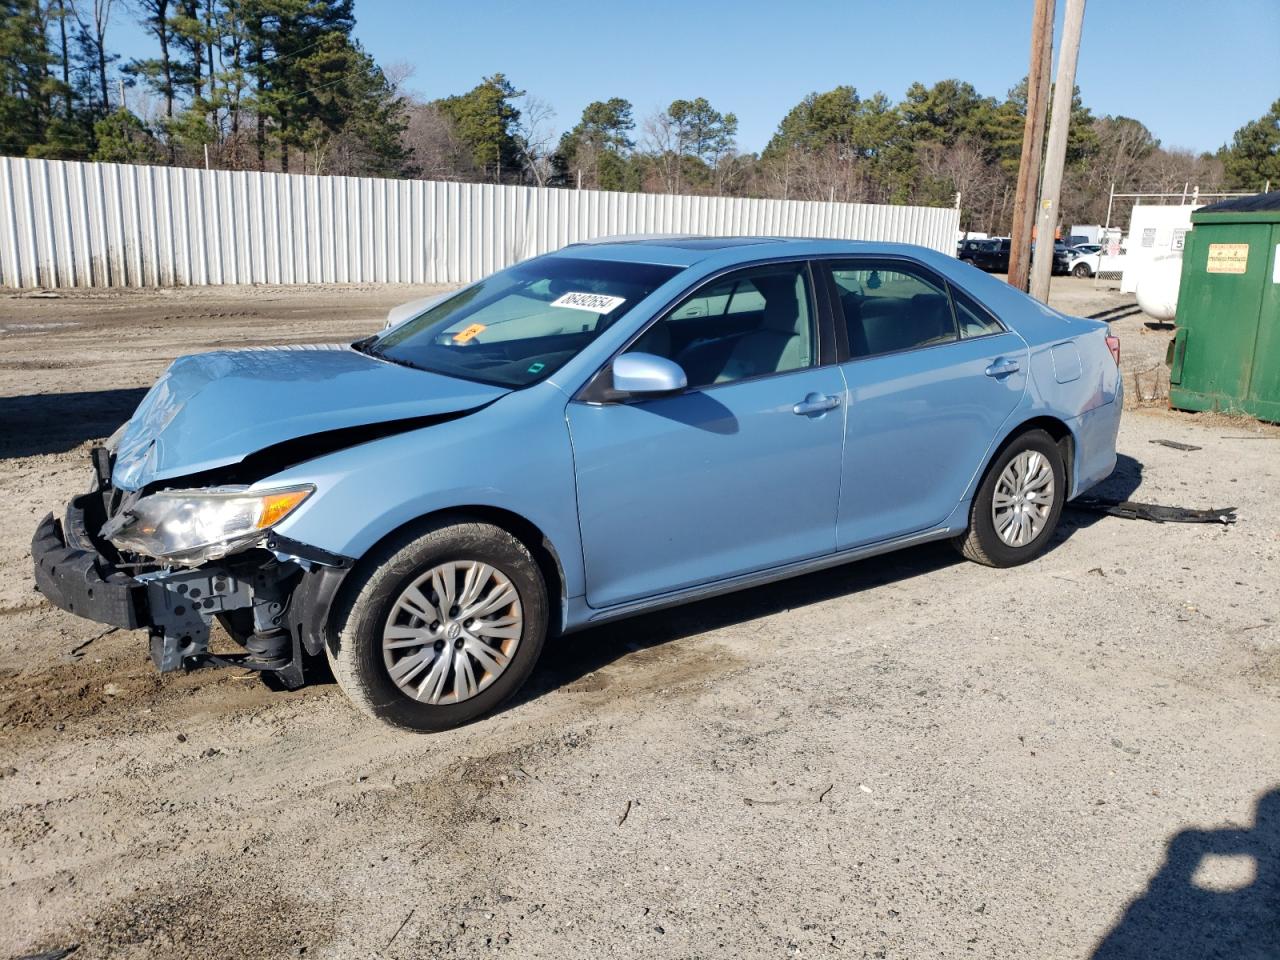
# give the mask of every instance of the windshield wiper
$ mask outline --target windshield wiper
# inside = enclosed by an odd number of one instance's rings
[[[417,370],[427,369],[398,357],[392,356],[375,346],[378,336],[374,335],[351,343],[352,348],[366,355],[398,365]]]

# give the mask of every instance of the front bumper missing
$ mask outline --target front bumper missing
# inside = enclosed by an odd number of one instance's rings
[[[233,666],[273,673],[288,689],[303,685],[302,652],[321,653],[329,608],[350,563],[344,558],[300,547],[308,557],[282,555],[279,537],[268,544],[274,551],[256,550],[197,568],[164,570],[130,575],[107,556],[89,531],[101,511],[101,493],[91,492],[72,499],[61,522],[50,513],[38,526],[31,544],[36,588],[60,609],[112,626],[150,631],[150,657],[161,672],[212,666]],[[248,650],[245,654],[217,655],[209,651],[210,625],[219,618]]]

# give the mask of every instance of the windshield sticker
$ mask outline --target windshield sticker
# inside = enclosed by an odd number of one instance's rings
[[[486,325],[479,323],[473,323],[453,336],[453,342],[459,344],[465,344],[474,338],[486,329]]]
[[[608,314],[625,302],[626,298],[585,292],[570,292],[564,294],[550,304],[552,306],[583,310],[601,314]]]
[[[545,365],[543,362],[533,362],[527,369],[528,374],[535,374],[539,373],[544,369]]]

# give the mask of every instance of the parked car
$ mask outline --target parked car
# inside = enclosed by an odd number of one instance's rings
[[[992,238],[986,241],[981,241],[979,246],[974,248],[969,259],[973,265],[986,272],[1007,273],[1009,264],[1010,248],[1010,240],[1006,238]]]
[[[491,711],[526,682],[548,637],[929,541],[948,540],[973,561],[1001,568],[1030,561],[1048,547],[1064,504],[1112,472],[1122,399],[1117,342],[1103,322],[1063,315],[948,255],[908,245],[753,238],[685,238],[574,245],[502,270],[376,335],[349,345],[228,350],[176,359],[109,443],[92,451],[93,488],[39,523],[32,546],[36,585],[54,605],[105,624],[150,631],[150,655],[160,671],[231,665],[263,672],[285,687],[303,684],[306,656],[326,655],[342,688],[360,708],[394,726],[423,732],[451,727]],[[218,654],[208,644],[214,619],[244,651]]]
[[[992,241],[985,239],[967,239],[958,244],[957,255],[958,259],[966,261],[973,261],[978,251],[989,245]]]
[[[986,272],[999,273],[1008,273],[1010,260],[1011,240],[1007,238],[993,238],[986,242],[987,246],[976,249],[970,259],[973,264]],[[1064,275],[1068,273],[1069,257],[1066,246],[1058,242],[1055,247],[1051,272],[1055,275]],[[1031,255],[1034,255],[1035,243],[1031,247]]]
[[[1065,276],[1070,273],[1071,256],[1071,252],[1064,242],[1056,240],[1053,244],[1053,273]],[[1032,243],[1032,251],[1036,250],[1036,244]]]
[[[1102,245],[1091,244],[1077,247],[1072,249],[1068,265],[1069,272],[1074,276],[1080,278],[1087,278],[1095,276],[1100,270],[1103,253]],[[1114,269],[1119,269],[1118,257],[1110,257]],[[1125,251],[1121,248],[1120,255],[1124,255]]]

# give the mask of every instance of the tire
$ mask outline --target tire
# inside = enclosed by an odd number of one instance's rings
[[[507,531],[484,522],[434,522],[382,546],[350,576],[335,613],[326,650],[337,683],[357,708],[393,727],[414,732],[436,732],[460,726],[491,711],[514,694],[529,677],[544,647],[548,624],[548,595],[541,571],[525,545]],[[466,619],[466,610],[456,606],[444,610],[436,583],[454,582],[454,599],[463,603],[472,572],[481,580],[470,608],[483,612],[479,619]],[[438,617],[435,623],[415,614],[423,605],[405,595],[413,587],[426,602],[427,615]],[[473,641],[487,647],[486,660],[475,659]],[[500,657],[506,661],[498,671],[485,669],[481,663],[496,663]],[[422,682],[418,700],[400,684],[415,687]],[[399,649],[383,649],[385,632],[397,634],[387,639]],[[483,614],[489,598],[504,605]],[[399,684],[391,675],[393,666],[406,675]],[[477,691],[461,694],[468,680]],[[515,598],[508,603],[508,587],[514,591]],[[437,679],[444,689],[437,694]],[[442,572],[439,582],[431,574]]]
[[[1076,265],[1071,271],[1073,275],[1078,278],[1087,278],[1091,277],[1093,272],[1087,264],[1082,263]]]
[[[1047,548],[1061,515],[1066,493],[1066,480],[1062,452],[1052,437],[1043,430],[1034,429],[1020,435],[1006,445],[993,461],[974,496],[970,509],[968,531],[952,542],[967,559],[992,567],[1013,567],[1033,560]],[[1052,482],[1047,505],[1029,501],[1023,505],[1033,535],[1025,529],[1021,532],[1025,542],[1010,543],[998,533],[993,503],[1007,468],[1025,454],[1024,464],[1040,464],[1033,455],[1040,454]],[[1044,474],[1038,466],[1027,473],[1033,482],[1032,494],[1043,494],[1044,486],[1033,486]],[[1010,535],[1018,532],[1010,527]]]

